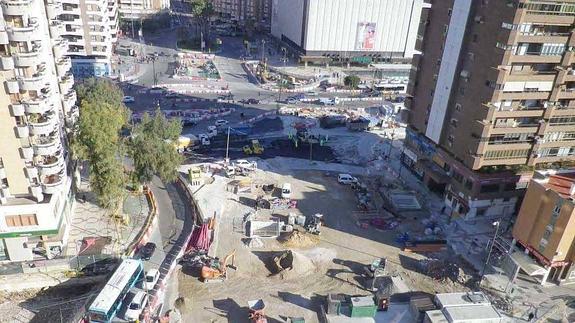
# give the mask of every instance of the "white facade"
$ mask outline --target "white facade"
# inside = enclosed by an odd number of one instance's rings
[[[392,53],[409,59],[416,53],[415,46],[422,8],[428,6],[421,0],[294,0],[287,1],[275,0],[272,7],[272,34],[279,39],[288,39],[306,51],[317,52],[379,52]]]
[[[5,108],[0,110],[0,260],[31,260],[33,256],[32,250],[39,247],[47,249],[54,248],[60,251],[67,236],[67,225],[73,206],[66,134],[77,118],[76,93],[72,88],[75,78],[70,74],[71,62],[65,55],[68,43],[62,39],[62,25],[57,19],[62,10],[62,3],[54,1],[32,0],[2,0],[0,22],[0,80],[4,86],[0,92],[0,105]]]
[[[145,16],[150,15],[157,13],[162,10],[170,8],[170,0],[119,0],[119,11],[122,16],[127,19],[139,19]]]
[[[454,62],[453,64],[441,64],[438,77],[427,127],[425,135],[435,143],[439,144],[441,134],[450,97],[451,89],[455,76],[457,66],[456,62],[458,62],[468,19],[470,14],[472,0],[461,0],[455,2],[453,7],[442,57],[441,62]]]
[[[73,70],[75,75],[79,77],[102,76],[110,76],[112,73],[111,61],[113,49],[113,45],[116,40],[116,35],[118,28],[118,7],[115,2],[107,0],[61,0],[63,5],[61,18],[62,22],[62,36],[68,41],[68,45],[67,55],[72,57],[74,65]]]

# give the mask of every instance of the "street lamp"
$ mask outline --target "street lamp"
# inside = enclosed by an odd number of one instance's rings
[[[478,287],[480,287],[482,282],[485,275],[485,271],[490,259],[495,241],[496,240],[500,225],[500,221],[496,221],[492,223],[496,228],[489,250],[486,261],[485,262],[482,269],[480,279],[478,285]]]

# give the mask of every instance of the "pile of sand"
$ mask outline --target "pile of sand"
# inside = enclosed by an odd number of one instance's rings
[[[300,278],[316,272],[316,267],[312,260],[305,256],[297,252],[290,250],[288,250],[273,258],[274,274],[277,277],[281,279],[289,279]]]
[[[319,236],[315,235],[305,232],[294,230],[286,236],[284,240],[281,241],[284,246],[292,248],[303,248],[313,246],[319,243]]]

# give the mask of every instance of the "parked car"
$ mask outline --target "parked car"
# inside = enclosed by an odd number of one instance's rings
[[[249,99],[242,100],[242,103],[249,104],[258,104],[261,102],[258,100],[253,98],[249,98]]]
[[[149,260],[154,253],[156,248],[156,244],[152,242],[148,242],[141,248],[140,253],[141,259],[145,260]]]
[[[325,105],[332,106],[336,104],[336,102],[335,98],[321,98],[317,100],[320,105]]]
[[[217,136],[218,132],[217,131],[217,127],[215,126],[208,126],[207,131],[207,136],[210,138]]]
[[[199,139],[202,146],[209,146],[211,143],[210,139],[208,134],[205,134],[203,133],[198,135],[198,139]]]
[[[137,291],[131,300],[130,304],[128,306],[124,315],[124,319],[131,321],[136,321],[139,317],[143,310],[147,304],[148,300],[148,296],[146,292],[142,291]]]
[[[226,120],[220,119],[215,121],[215,125],[216,127],[220,127],[227,126],[229,122]]]
[[[132,96],[124,96],[122,102],[125,103],[131,103],[135,102],[135,98]]]
[[[291,184],[289,183],[284,183],[282,187],[281,193],[281,197],[285,199],[290,199],[291,197]]]
[[[180,98],[182,95],[179,93],[173,92],[169,92],[165,94],[165,97],[168,98]]]
[[[113,272],[116,268],[120,262],[120,258],[105,258],[107,259],[100,260],[88,265],[81,269],[81,272],[86,276],[91,276],[104,275]]]
[[[339,174],[338,177],[338,182],[341,184],[349,185],[358,181],[358,179],[354,177],[349,174]]]
[[[306,94],[308,96],[316,96],[319,94],[313,91],[307,91]]]
[[[159,278],[159,271],[156,269],[150,269],[142,280],[140,285],[142,289],[147,290],[152,290],[157,282]]]
[[[236,160],[235,165],[242,168],[255,169],[257,168],[257,163],[255,162],[248,162],[250,161],[243,159],[239,159],[241,160]]]
[[[299,102],[300,101],[292,97],[289,98],[287,98],[286,103],[291,104],[295,104]]]

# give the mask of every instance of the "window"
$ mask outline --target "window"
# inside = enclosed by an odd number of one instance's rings
[[[449,8],[447,13],[450,18],[452,14],[452,8]]]
[[[476,212],[476,216],[484,216],[487,211],[487,208],[478,208]]]
[[[455,128],[457,128],[458,124],[458,120],[454,118],[452,118],[450,122],[451,126]]]
[[[545,239],[543,237],[540,241],[539,246],[539,248],[538,248],[540,252],[544,252],[546,245],[547,247],[548,241]]]
[[[463,183],[463,175],[455,171],[453,173],[453,177],[457,182],[462,183]]]
[[[38,225],[37,219],[35,214],[27,215],[20,215],[6,216],[5,218],[7,227],[16,227],[29,226]]]
[[[506,159],[517,158],[523,158],[527,157],[529,153],[529,149],[519,149],[517,150],[513,150],[491,151],[487,151],[484,155],[485,159],[488,160]]]
[[[513,24],[512,23],[508,23],[504,22],[502,24],[502,28],[511,30],[515,29]]]
[[[455,106],[455,110],[457,111],[461,111],[462,109],[462,105],[458,103],[456,103]]]
[[[465,188],[469,190],[471,190],[473,185],[473,181],[472,180],[466,179],[464,185]]]
[[[491,193],[498,192],[499,190],[499,184],[485,184],[487,185],[482,185],[480,189],[480,193]]]

